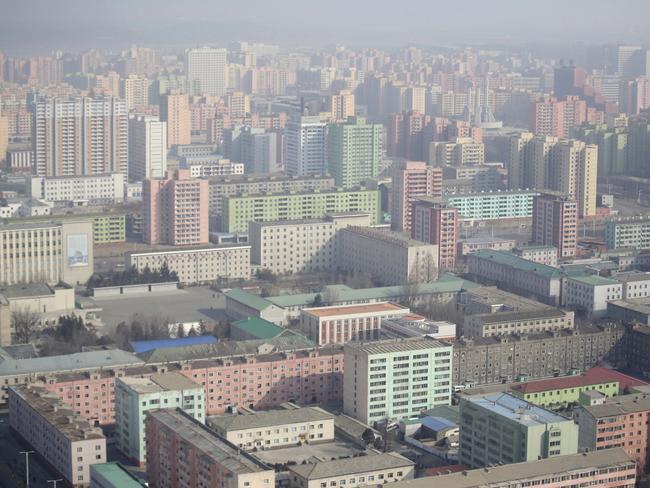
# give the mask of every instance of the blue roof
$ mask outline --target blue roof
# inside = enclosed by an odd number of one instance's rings
[[[447,429],[453,427],[458,427],[458,424],[447,419],[440,417],[434,417],[428,416],[421,419],[422,426],[425,427],[434,432],[438,432],[444,429]]]
[[[181,338],[156,340],[134,341],[130,343],[133,350],[136,354],[142,353],[156,349],[161,349],[195,345],[204,344],[215,344],[219,340],[211,335],[204,335],[202,336],[190,336]]]

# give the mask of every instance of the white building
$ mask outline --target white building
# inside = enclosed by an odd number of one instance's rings
[[[608,278],[592,275],[587,276],[575,277],[570,277],[565,280],[563,288],[563,303],[565,307],[581,310],[592,316],[598,316],[604,314],[607,310],[607,302],[613,300],[621,300],[623,293],[623,285],[618,281]]]
[[[209,177],[214,176],[244,175],[244,164],[232,161],[219,155],[208,155],[206,156],[192,156],[183,158],[182,168],[189,169],[191,178]]]
[[[452,345],[430,338],[417,339],[395,339],[362,343],[352,342],[344,345],[344,413],[353,417],[367,424],[388,419],[397,420],[417,416],[423,411],[438,405],[451,405]]]
[[[167,408],[174,409],[179,408],[200,422],[205,422],[205,403],[203,386],[176,372],[153,374],[150,378],[124,377],[117,378],[115,382],[115,418],[117,437],[117,446],[122,453],[132,460],[143,465],[146,459],[145,420],[147,411],[156,409]]]
[[[132,115],[129,120],[129,179],[141,181],[147,178],[163,178],[167,168],[167,123],[154,116],[138,115]]]
[[[623,284],[623,300],[650,297],[650,273],[646,273],[637,271],[630,271],[632,272],[617,273],[612,277]]]
[[[327,171],[326,147],[327,143],[327,124],[317,116],[303,116],[296,120],[292,120],[287,123],[285,130],[285,170],[288,174],[301,176],[311,174],[324,175]]]
[[[31,176],[27,183],[29,195],[33,198],[56,204],[71,203],[76,206],[83,205],[102,205],[118,203],[124,201],[124,188],[125,178],[122,173],[107,173],[87,176],[61,176],[53,177]]]
[[[558,251],[556,247],[552,246],[526,246],[513,249],[514,254],[519,256],[524,259],[554,267],[558,265]]]
[[[7,198],[4,205],[0,205],[0,218],[21,218],[50,215],[51,213],[52,205],[35,199]]]
[[[250,256],[251,247],[247,245],[222,245],[218,246],[205,246],[193,248],[177,249],[179,248],[161,251],[127,253],[127,267],[135,266],[140,272],[146,267],[152,270],[158,270],[165,262],[170,270],[177,273],[179,282],[184,284],[209,283],[221,279],[247,279],[251,277]]]
[[[188,49],[186,52],[186,68],[187,78],[190,89],[191,95],[203,95],[222,96],[226,94],[227,84],[227,67],[226,63],[227,53],[227,49],[219,48],[201,47],[203,48]]]
[[[433,321],[416,314],[409,314],[401,317],[382,320],[381,327],[381,336],[398,338],[421,337],[426,336],[441,340],[456,340],[456,324],[448,321]]]

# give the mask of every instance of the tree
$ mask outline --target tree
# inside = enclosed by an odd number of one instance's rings
[[[19,309],[13,312],[11,316],[12,326],[14,330],[14,339],[16,343],[23,344],[31,342],[36,336],[40,320],[40,314],[28,308],[24,309]]]
[[[364,442],[368,445],[372,444],[375,440],[375,435],[371,428],[366,428],[363,432],[361,437]]]
[[[312,306],[317,307],[321,307],[323,304],[323,299],[321,294],[319,293],[317,294],[316,294],[313,301]]]

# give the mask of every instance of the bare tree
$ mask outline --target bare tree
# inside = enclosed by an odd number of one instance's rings
[[[35,337],[39,326],[40,318],[40,314],[28,308],[15,310],[11,315],[12,327],[14,330],[14,341],[17,343],[22,344],[31,342]]]

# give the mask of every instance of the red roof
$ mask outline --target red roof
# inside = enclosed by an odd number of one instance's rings
[[[524,383],[515,386],[514,389],[524,394],[541,392],[545,391],[579,387],[618,381],[619,383],[619,392],[623,392],[630,387],[644,385],[649,383],[616,371],[600,367],[594,367],[580,375],[563,377]]]

